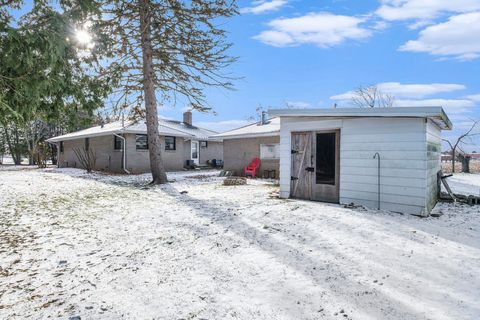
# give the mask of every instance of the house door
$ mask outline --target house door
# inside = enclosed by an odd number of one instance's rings
[[[291,196],[297,198],[329,202],[339,202],[339,131],[319,132],[306,132],[292,133],[292,166],[291,189]]]
[[[199,163],[199,142],[197,141],[191,141],[191,161],[192,159],[197,166]]]

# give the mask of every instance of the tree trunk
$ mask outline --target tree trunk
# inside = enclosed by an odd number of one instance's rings
[[[13,160],[15,165],[19,165],[21,163],[21,159],[17,157],[17,155],[16,148],[14,148],[12,143],[11,138],[7,129],[6,125],[4,125],[4,129],[7,145],[11,156]]]
[[[14,161],[15,165],[21,165],[22,157],[22,155],[20,151],[20,140],[18,130],[18,128],[16,124],[14,126],[15,144],[15,155],[16,155],[14,159],[16,159],[16,161]]]
[[[162,159],[160,138],[158,130],[158,123],[157,104],[155,92],[152,49],[151,38],[151,28],[150,23],[151,19],[150,6],[150,0],[139,0],[142,56],[143,62],[143,81],[144,99],[146,111],[146,120],[148,141],[150,162],[150,166],[153,180],[151,184],[163,184],[168,182]]]

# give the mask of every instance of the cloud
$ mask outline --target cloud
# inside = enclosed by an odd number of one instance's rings
[[[400,107],[417,107],[438,106],[442,107],[449,113],[465,113],[470,111],[470,109],[476,105],[473,101],[466,99],[446,99],[438,98],[436,99],[401,99],[395,101],[395,106]]]
[[[441,93],[446,93],[466,89],[465,85],[457,84],[440,83],[422,84],[402,84],[398,82],[385,82],[377,84],[378,89],[383,93],[392,95],[397,98],[421,98]],[[354,95],[354,91],[349,91],[344,93],[330,97],[330,99],[335,100],[350,100]]]
[[[480,12],[474,12],[451,17],[447,22],[442,23],[428,27],[420,32],[418,39],[409,41],[398,49],[401,51],[420,52],[425,52],[434,55],[445,57],[454,57],[461,60],[472,60],[480,57]]]
[[[466,86],[459,84],[438,83],[424,84],[402,84],[398,82],[383,82],[376,85],[382,93],[395,96],[394,107],[416,107],[439,106],[443,107],[449,115],[466,115],[476,110],[478,100],[480,102],[480,95],[472,95],[461,98],[457,98],[447,99],[443,97],[425,98],[433,95],[446,94],[466,89]],[[351,100],[354,95],[354,91],[350,91],[333,96],[329,98],[337,101],[342,101],[346,104],[351,103]]]
[[[218,132],[223,132],[238,128],[252,123],[252,121],[244,120],[224,120],[226,121],[208,122],[196,122],[195,125],[200,126],[198,127],[205,128]]]
[[[476,94],[474,95],[469,95],[464,98],[477,102],[480,102],[480,94]]]
[[[247,13],[260,14],[277,10],[284,6],[288,2],[285,0],[273,0],[271,1],[254,1],[253,3],[254,5],[250,7],[247,7],[240,9],[241,14],[242,13]]]
[[[434,18],[436,18],[443,13],[465,13],[480,10],[480,1],[476,0],[381,0],[382,5],[377,9],[376,14],[387,21],[406,20],[421,20],[428,21]]]
[[[360,26],[367,18],[351,17],[353,16],[336,15],[327,12],[311,13],[303,16],[292,18],[281,18],[270,21],[268,25],[270,29],[262,32],[253,38],[271,46],[281,47],[292,46],[303,44],[313,44],[319,47],[324,48],[335,46],[340,44],[347,40],[358,40],[365,39],[371,36],[372,32],[369,30]]]
[[[285,103],[286,107],[291,108],[297,109],[308,108],[312,107],[310,103],[302,101],[285,101]]]

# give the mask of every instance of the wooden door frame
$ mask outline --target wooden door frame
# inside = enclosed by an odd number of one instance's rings
[[[335,191],[338,198],[334,203],[339,203],[340,197],[340,169],[341,137],[341,128],[334,128],[330,129],[313,130],[295,131],[290,131],[290,139],[293,143],[293,134],[305,134],[310,135],[310,148],[313,153],[313,144],[316,143],[316,133],[335,133],[335,146],[336,150],[335,163]],[[310,181],[309,194],[308,198],[302,198],[300,199],[312,200],[313,193],[313,189],[315,182],[315,178],[311,176]],[[295,198],[295,195],[292,187],[293,181],[290,181],[290,197]],[[291,174],[292,178],[296,173],[293,171],[294,164],[291,160]],[[293,144],[290,148],[293,149]],[[316,152],[316,146],[315,149]]]
[[[335,159],[335,192],[337,196],[337,200],[330,203],[339,203],[340,197],[340,139],[341,129],[337,128],[333,129],[325,129],[312,131],[312,139],[316,139],[316,134],[335,133],[335,152],[336,150]],[[312,179],[312,196],[313,194],[314,185],[316,184],[315,179]],[[316,141],[312,141],[312,144],[317,142]],[[322,202],[327,202],[326,200]],[[316,146],[315,149],[316,152]]]

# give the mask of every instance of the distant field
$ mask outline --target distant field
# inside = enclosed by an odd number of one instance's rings
[[[470,161],[470,169],[471,173],[480,173],[480,160],[474,160]],[[452,166],[451,162],[442,162],[442,171],[445,173],[451,173],[452,171]],[[455,172],[461,172],[461,162],[457,161],[455,165]]]

